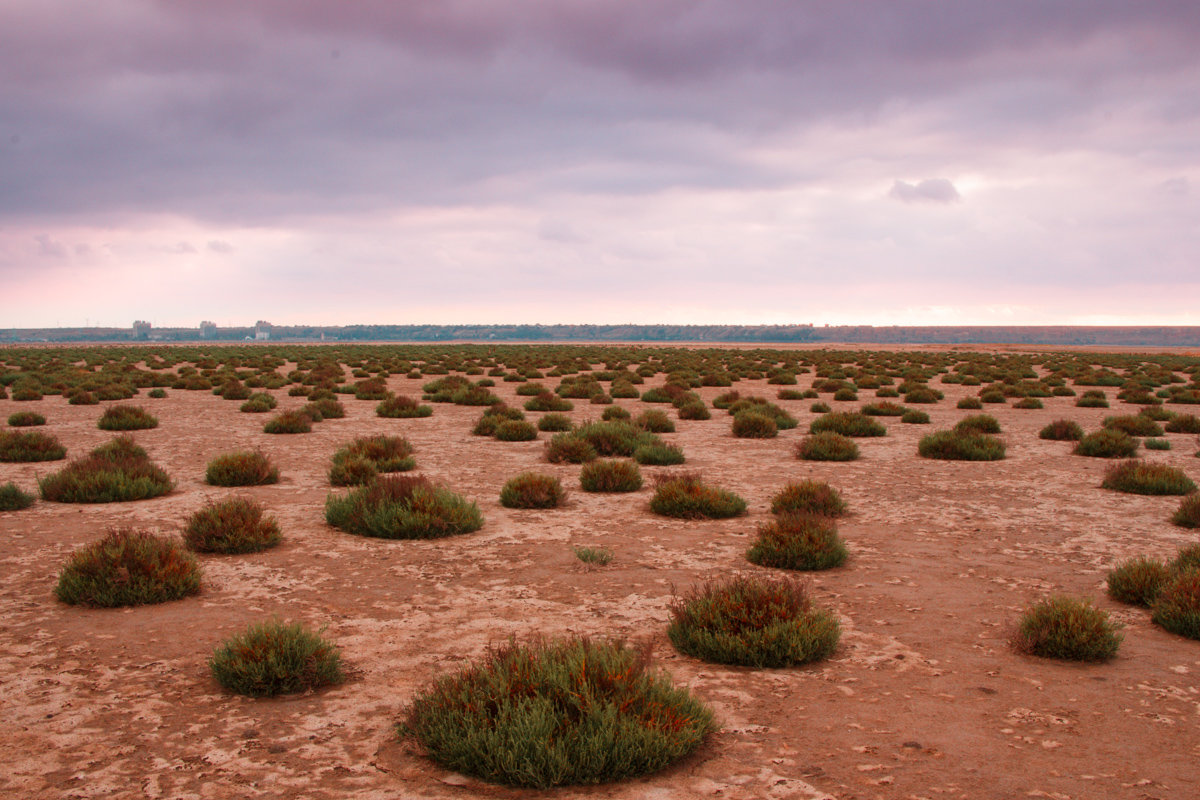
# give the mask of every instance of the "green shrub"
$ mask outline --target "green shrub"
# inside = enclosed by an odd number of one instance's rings
[[[0,512],[22,510],[31,506],[34,502],[35,498],[31,495],[22,491],[18,486],[11,482],[0,485]]]
[[[707,408],[702,401],[691,401],[677,406],[677,416],[682,420],[700,421],[710,419],[711,415]]]
[[[857,392],[853,389],[847,387],[843,387],[835,392],[833,396],[833,401],[846,402],[852,402],[858,400]]]
[[[597,459],[598,453],[594,447],[576,431],[557,434],[550,439],[545,448],[545,458],[552,463],[584,463]]]
[[[738,412],[733,418],[732,432],[735,437],[742,438],[772,438],[778,435],[778,428],[774,420],[768,415],[749,409]]]
[[[141,500],[166,494],[173,490],[175,484],[166,473],[151,461],[145,451],[128,436],[121,436],[92,450],[88,456],[72,461],[60,471],[39,479],[39,490],[43,499],[54,502],[102,503]]]
[[[945,396],[938,391],[926,386],[917,386],[904,393],[904,399],[906,403],[919,404],[932,404],[937,402]]]
[[[574,406],[570,401],[559,396],[549,391],[545,391],[525,402],[524,407],[527,411],[544,412],[563,412],[572,410]]]
[[[1005,443],[992,435],[951,430],[932,433],[921,438],[918,445],[919,456],[926,458],[946,460],[987,461],[1002,460],[1005,456]]]
[[[821,461],[848,461],[857,460],[860,456],[859,448],[853,440],[841,434],[829,431],[806,436],[796,444],[795,451],[797,458],[804,460]]]
[[[1119,430],[1104,429],[1087,435],[1081,439],[1073,450],[1074,454],[1083,456],[1107,458],[1128,458],[1134,455],[1138,447],[1138,440]]]
[[[148,397],[155,399],[163,399],[168,396],[167,392],[161,387],[157,387],[152,389],[148,392]]]
[[[663,411],[656,409],[648,409],[637,416],[634,422],[640,429],[653,433],[673,433],[676,429],[673,421]]]
[[[537,429],[544,432],[563,432],[572,430],[574,426],[570,418],[564,414],[558,413],[549,413],[544,415],[538,420]]]
[[[1143,446],[1148,450],[1167,451],[1171,449],[1171,442],[1164,438],[1147,438],[1143,440]]]
[[[101,607],[131,606],[164,602],[178,599],[200,592],[201,573],[195,558],[176,541],[131,528],[111,529],[101,540],[76,550],[61,571],[54,592],[58,599],[68,604]]]
[[[1145,416],[1139,415],[1114,416],[1106,417],[1103,423],[1105,429],[1122,431],[1132,436],[1162,436],[1164,432],[1162,427],[1153,420]]]
[[[422,476],[382,476],[343,497],[331,495],[326,501],[325,516],[329,524],[351,534],[392,539],[426,539],[471,532],[482,527],[483,519],[476,505],[442,487],[434,486]]]
[[[1192,639],[1200,639],[1200,568],[1193,567],[1179,572],[1164,584],[1152,607],[1152,621],[1168,631]]]
[[[1149,495],[1184,495],[1196,491],[1196,484],[1179,469],[1163,464],[1145,462],[1137,459],[1132,459],[1108,466],[1101,487],[1122,492]]]
[[[907,410],[904,406],[890,401],[883,401],[864,405],[861,409],[861,413],[871,416],[902,416]]]
[[[753,397],[741,399],[729,406],[727,412],[736,419],[739,414],[749,412],[768,417],[774,423],[777,430],[788,430],[799,426],[797,420],[780,407],[761,398]],[[759,436],[755,438],[771,438]]]
[[[566,498],[566,491],[557,477],[533,472],[524,472],[507,481],[500,491],[500,502],[504,507],[519,509],[538,509],[555,508],[561,505]]]
[[[954,430],[960,433],[997,434],[1001,432],[1000,424],[993,415],[981,414],[964,417],[956,423]]]
[[[109,431],[124,431],[156,428],[158,424],[158,419],[140,407],[115,405],[105,410],[97,423],[98,428]]]
[[[335,486],[363,485],[374,479],[378,473],[388,473],[408,471],[416,467],[412,444],[402,437],[382,434],[357,438],[335,452],[332,458],[330,477],[331,484]]]
[[[208,663],[214,677],[221,686],[236,693],[253,697],[266,697],[313,690],[323,686],[340,683],[344,679],[338,647],[320,637],[321,631],[314,633],[301,624],[274,620],[254,625],[227,640],[217,648]]]
[[[66,449],[55,436],[36,431],[0,431],[0,462],[35,462],[60,460],[66,457]]]
[[[286,410],[276,415],[264,425],[264,432],[270,434],[294,434],[311,432],[314,419],[309,414],[299,410]]]
[[[613,555],[612,549],[601,547],[594,547],[574,546],[572,549],[577,558],[581,561],[587,564],[603,566],[611,562]]]
[[[1165,423],[1164,430],[1168,433],[1179,433],[1200,434],[1200,417],[1189,414],[1176,414]]]
[[[512,641],[455,674],[443,676],[419,694],[405,714],[399,733],[415,738],[435,762],[448,769],[495,783],[543,789],[555,786],[605,783],[657,771],[693,751],[715,728],[711,712],[685,690],[673,687],[665,675],[648,671],[648,654],[620,644],[577,639],[539,640],[522,646]]]
[[[666,466],[678,465],[685,463],[685,457],[681,447],[663,442],[655,442],[638,446],[634,452],[633,457],[636,462],[643,465]]]
[[[746,511],[746,502],[733,492],[705,484],[699,473],[668,473],[654,477],[655,492],[649,506],[653,512],[665,516],[689,519],[717,519],[738,516]]]
[[[1119,602],[1150,607],[1172,573],[1167,565],[1158,560],[1145,557],[1139,557],[1120,563],[1106,575],[1108,595]]]
[[[207,484],[224,487],[265,485],[279,482],[279,470],[262,451],[238,451],[218,456],[208,463],[204,479]]]
[[[631,421],[632,417],[631,413],[625,408],[618,406],[610,406],[603,411],[601,418],[604,421]]]
[[[1013,408],[1018,409],[1033,410],[1045,408],[1042,401],[1034,397],[1024,397],[1013,404]]]
[[[1082,428],[1077,422],[1066,419],[1059,419],[1050,423],[1040,430],[1039,438],[1044,440],[1063,441],[1078,441],[1082,439],[1084,434]]]
[[[808,513],[832,517],[843,516],[847,511],[847,505],[837,490],[825,482],[813,479],[806,479],[799,482],[789,483],[771,498],[771,512],[775,514],[788,513]]]
[[[825,432],[831,432],[851,437],[874,437],[886,435],[886,430],[884,426],[870,416],[856,412],[831,412],[821,416],[811,422],[809,432],[813,434]]]
[[[242,413],[264,413],[273,410],[277,405],[277,401],[271,394],[264,392],[252,393],[249,398],[238,408]]]
[[[46,424],[46,418],[42,415],[34,412],[24,411],[12,413],[8,418],[7,422],[9,426],[17,427],[40,426]]]
[[[776,397],[780,400],[800,400],[805,399],[804,393],[802,391],[793,389],[781,389],[777,391]]]
[[[571,435],[576,435],[589,443],[599,456],[607,456],[631,457],[638,446],[658,440],[652,435],[629,423],[620,421],[611,421],[607,422],[588,422],[578,427]]]
[[[184,530],[184,541],[191,551],[207,553],[238,554],[257,552],[277,545],[281,540],[279,525],[273,517],[264,515],[264,509],[261,504],[249,498],[234,497],[215,502],[211,501],[189,517]]]
[[[588,492],[633,492],[641,488],[643,484],[641,473],[636,463],[622,460],[595,460],[584,465],[580,474],[581,489]]]
[[[522,410],[510,407],[503,403],[497,403],[485,409],[472,430],[472,435],[485,436],[494,436],[499,425],[506,421],[522,421],[526,418]]]
[[[308,416],[312,422],[319,422],[330,419],[340,419],[346,417],[345,405],[335,399],[323,396],[319,399],[313,399],[314,392],[310,397],[310,402],[301,407],[298,413]],[[309,432],[300,430],[293,431],[268,431],[268,432],[291,433]],[[287,414],[296,412],[284,412],[276,418],[282,417]]]
[[[71,391],[67,398],[70,405],[98,405],[101,401],[96,395],[91,392],[83,390]]]
[[[958,409],[969,410],[977,410],[982,408],[982,403],[978,397],[963,397],[957,402],[956,406]]]
[[[511,442],[536,440],[537,436],[537,427],[525,420],[504,420],[497,425],[494,436],[497,440]]]
[[[988,389],[981,392],[979,397],[982,403],[997,404],[1002,404],[1006,402],[1006,398],[1003,392],[998,389]]]
[[[1178,573],[1190,569],[1200,568],[1200,543],[1194,543],[1180,548],[1175,557],[1168,565],[1170,570],[1174,573]]]
[[[920,410],[908,410],[901,416],[900,421],[907,424],[930,424],[930,418],[928,413]]]
[[[1188,528],[1200,528],[1200,494],[1194,494],[1185,498],[1171,518],[1171,522],[1178,526]]]
[[[758,538],[746,554],[748,560],[761,566],[794,570],[823,570],[838,566],[844,562],[848,554],[846,548],[837,531],[836,524],[827,516],[802,512],[784,511],[775,519],[758,527]]]
[[[1013,646],[1020,652],[1041,657],[1081,661],[1103,661],[1115,657],[1122,639],[1118,624],[1111,622],[1106,612],[1096,607],[1089,601],[1063,596],[1052,596],[1026,610],[1013,637]]]
[[[831,412],[831,407],[826,403],[820,401],[812,403],[809,410],[813,413],[826,414]]]
[[[1091,408],[1109,408],[1109,403],[1104,392],[1099,390],[1088,390],[1077,398],[1075,404],[1078,407]]]
[[[836,617],[827,611],[814,607],[804,583],[790,578],[768,579],[737,576],[720,582],[707,582],[674,601],[668,636],[679,652],[710,662],[757,667],[787,667],[823,660],[835,651],[841,635]]]
[[[433,412],[433,406],[420,403],[413,398],[401,395],[386,397],[376,407],[376,415],[383,418],[422,418],[431,416]]]

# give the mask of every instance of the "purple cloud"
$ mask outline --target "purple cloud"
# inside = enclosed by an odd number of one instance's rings
[[[952,204],[960,201],[961,197],[954,185],[950,180],[943,178],[931,178],[922,180],[914,184],[899,180],[895,181],[887,196],[905,203],[918,203],[922,202],[940,204]]]

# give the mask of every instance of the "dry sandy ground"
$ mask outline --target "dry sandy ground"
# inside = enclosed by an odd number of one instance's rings
[[[862,460],[838,465],[796,461],[791,448],[813,416],[808,401],[781,401],[803,424],[773,440],[735,440],[727,415],[677,425],[689,466],[749,500],[749,516],[721,522],[669,521],[648,512],[649,490],[611,497],[574,491],[566,508],[517,512],[498,505],[498,489],[514,473],[539,467],[578,487],[578,467],[543,463],[542,442],[504,443],[469,435],[480,409],[438,404],[431,419],[380,420],[372,402],[344,399],[349,417],[321,423],[308,435],[270,436],[260,431],[266,416],[239,413],[237,405],[204,392],[172,391],[168,400],[136,399],[160,416],[161,426],[135,437],[179,482],[176,492],[155,500],[93,507],[39,502],[27,511],[0,514],[0,796],[18,798],[456,798],[541,796],[613,798],[1192,798],[1200,795],[1200,645],[1152,627],[1147,613],[1106,599],[1103,575],[1117,561],[1136,554],[1167,557],[1197,536],[1167,522],[1179,499],[1122,495],[1098,488],[1105,461],[1069,456],[1070,444],[1039,441],[1035,432],[1049,420],[1068,415],[1094,430],[1108,410],[1074,408],[1072,398],[1047,398],[1044,411],[988,407],[1003,423],[1009,458],[997,463],[928,462],[915,455],[918,437],[966,415],[953,404],[968,388],[947,386],[948,400],[930,408],[933,426],[906,425],[887,417],[888,437],[861,441]],[[493,787],[445,772],[395,736],[392,725],[420,687],[508,635],[584,633],[654,642],[658,665],[717,709],[722,729],[701,753],[669,771],[621,784],[538,793]],[[845,567],[811,576],[817,594],[843,621],[843,642],[832,660],[802,669],[756,670],[709,665],[674,653],[664,633],[672,594],[706,577],[759,570],[742,557],[773,493],[790,479],[823,478],[841,489],[853,511],[840,525],[853,554]],[[235,492],[202,484],[205,463],[220,452],[259,446],[281,465],[282,483],[249,491],[279,517],[286,539],[277,549],[249,556],[204,557],[205,587],[200,596],[160,606],[89,611],[59,604],[50,591],[68,553],[115,525],[135,525],[170,534],[205,500]],[[323,524],[329,455],[354,436],[382,432],[404,435],[416,445],[421,472],[478,501],[487,521],[478,533],[436,541],[377,541],[343,534]],[[228,695],[209,676],[205,660],[226,637],[272,614],[326,626],[353,670],[347,683],[315,694],[259,701]],[[1093,597],[1128,627],[1120,656],[1108,665],[1076,665],[1014,655],[1005,640],[1021,609],[1053,591]],[[19,408],[43,412],[73,458],[110,438],[94,426],[102,410],[51,398],[35,403],[0,402],[0,419]],[[1170,435],[1175,449],[1145,454],[1200,476],[1194,436]],[[0,479],[29,489],[56,464],[0,464]],[[572,545],[608,545],[617,555],[607,568],[587,568],[572,555]],[[415,396],[421,382],[393,376],[390,388]],[[598,418],[601,408],[576,401],[575,420]],[[736,388],[774,398],[775,387],[743,381]],[[301,404],[280,390],[281,408]],[[513,403],[513,383],[495,389]]]

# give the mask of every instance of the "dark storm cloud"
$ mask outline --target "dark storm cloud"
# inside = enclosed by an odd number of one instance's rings
[[[172,0],[94,4],[17,0],[0,7],[0,215],[44,218],[159,213],[248,222],[393,207],[506,202],[562,193],[652,193],[676,188],[773,187],[828,177],[820,157],[767,167],[746,155],[762,140],[811,125],[868,123],[887,108],[921,107],[942,135],[966,148],[994,141],[1055,148],[1079,143],[1096,115],[1137,102],[1149,118],[1173,116],[1177,127],[1193,122],[1200,3],[1104,1],[979,3],[815,2],[506,2],[425,0],[331,3],[324,0]],[[1155,147],[1155,142],[1119,142],[1108,147]]]

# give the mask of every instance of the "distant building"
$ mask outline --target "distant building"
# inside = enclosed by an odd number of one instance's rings
[[[202,321],[200,324],[200,335],[202,339],[212,339],[216,338],[217,332],[217,327],[215,323],[211,321]]]
[[[152,327],[151,322],[140,320],[133,322],[132,330],[134,339],[146,340],[150,338]]]
[[[272,328],[271,323],[263,320],[258,320],[255,325],[255,332],[254,339],[260,341],[265,341],[270,339]]]

